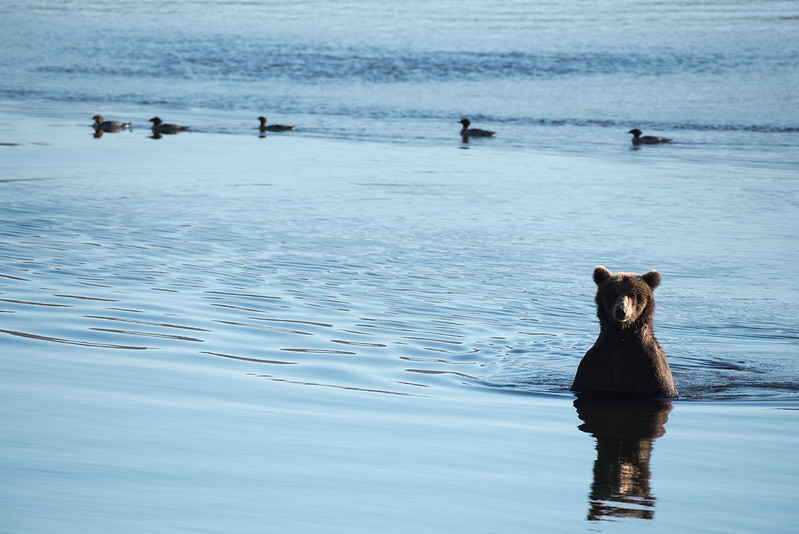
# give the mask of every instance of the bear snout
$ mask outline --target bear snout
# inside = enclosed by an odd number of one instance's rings
[[[613,317],[619,322],[623,322],[629,319],[632,309],[632,303],[629,297],[625,296],[620,296],[616,301],[613,308]]]

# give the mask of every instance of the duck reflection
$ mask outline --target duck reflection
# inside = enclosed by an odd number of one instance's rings
[[[573,402],[579,417],[584,423],[577,428],[597,438],[597,455],[593,471],[593,481],[589,497],[588,520],[595,521],[606,519],[629,518],[653,519],[656,498],[651,493],[649,464],[654,440],[666,433],[664,426],[673,407],[670,402],[653,399],[630,397],[608,397],[593,395],[581,395]]]

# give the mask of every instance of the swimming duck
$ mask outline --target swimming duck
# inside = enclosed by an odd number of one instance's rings
[[[122,129],[130,128],[131,124],[117,121],[105,121],[101,115],[96,115],[91,118],[95,121],[92,126],[96,130],[107,132],[118,132],[124,130]]]
[[[469,119],[463,118],[460,122],[463,126],[463,127],[460,133],[463,138],[467,139],[470,137],[489,137],[494,136],[496,132],[492,131],[474,128],[470,128],[471,123]]]
[[[633,134],[632,144],[636,146],[642,144],[659,144],[668,143],[672,141],[672,139],[662,137],[652,136],[641,136],[642,132],[638,129],[633,129],[626,133]]]
[[[291,131],[296,130],[296,126],[291,126],[278,124],[266,125],[267,119],[261,115],[258,119],[260,122],[259,128],[260,132],[267,132],[265,131],[273,132],[278,132]]]
[[[181,131],[187,131],[190,127],[186,126],[182,126],[174,124],[164,124],[159,117],[154,117],[148,120],[153,123],[152,130],[154,134],[175,134]]]

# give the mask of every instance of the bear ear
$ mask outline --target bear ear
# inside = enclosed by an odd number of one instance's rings
[[[598,285],[605,280],[611,276],[611,272],[603,266],[597,266],[594,271],[593,278],[595,283]]]
[[[659,272],[655,270],[652,270],[642,275],[642,279],[650,286],[650,288],[654,289],[659,286],[661,281],[661,277]]]

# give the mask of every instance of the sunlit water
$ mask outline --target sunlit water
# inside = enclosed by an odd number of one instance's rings
[[[639,531],[641,527],[697,532],[790,532],[795,524],[797,376],[799,180],[795,96],[798,9],[792,2],[752,3],[569,6],[438,2],[385,6],[379,3],[84,3],[67,10],[55,2],[27,2],[0,7],[4,49],[0,130],[0,367],[3,377],[1,523],[2,532],[521,531]],[[591,272],[598,263],[615,270],[662,272],[654,330],[668,355],[681,397],[673,403],[579,401],[568,391],[576,366],[597,335]],[[98,113],[135,123],[132,131],[92,138],[89,118]],[[155,114],[193,127],[193,132],[151,140],[146,120]],[[634,126],[675,138],[674,144],[633,150],[625,131]],[[500,134],[464,146],[457,134],[463,114]],[[298,132],[259,137],[254,116],[298,124]]]

